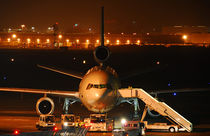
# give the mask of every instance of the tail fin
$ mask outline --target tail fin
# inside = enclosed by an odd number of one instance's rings
[[[101,46],[104,46],[104,7],[102,7],[101,10]]]
[[[110,52],[108,48],[109,47],[104,46],[104,7],[102,7],[101,10],[101,46],[99,46],[95,49],[93,53],[94,53],[94,57],[96,61],[97,62],[101,65],[103,65],[104,62],[109,58]]]

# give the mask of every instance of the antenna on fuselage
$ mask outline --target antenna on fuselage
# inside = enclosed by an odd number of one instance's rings
[[[109,58],[110,52],[108,48],[109,47],[104,46],[104,7],[102,7],[101,10],[101,45],[97,47],[94,51],[94,57],[96,61],[97,62],[102,66],[105,61]]]

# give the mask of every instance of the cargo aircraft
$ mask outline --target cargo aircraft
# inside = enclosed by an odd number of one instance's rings
[[[139,117],[138,112],[139,108],[138,99],[143,99],[146,105],[152,109],[147,108],[148,113],[152,116],[156,116],[149,110],[153,110],[161,112],[161,106],[163,107],[163,105],[158,105],[159,104],[156,100],[151,97],[144,91],[140,89],[133,91],[130,89],[120,88],[120,79],[119,79],[116,71],[112,68],[106,65],[105,63],[108,59],[110,55],[110,51],[108,47],[104,46],[104,10],[102,6],[101,31],[101,45],[97,47],[94,51],[94,57],[98,64],[98,65],[93,67],[87,71],[85,75],[75,74],[76,73],[71,73],[50,67],[41,65],[37,65],[38,67],[70,76],[75,78],[82,79],[79,85],[79,89],[75,91],[53,90],[38,89],[18,88],[0,88],[0,91],[20,92],[27,93],[33,93],[44,94],[44,96],[37,101],[36,106],[36,110],[38,114],[53,114],[55,105],[52,99],[46,95],[54,95],[61,96],[65,97],[63,109],[64,109],[65,113],[68,113],[68,109],[70,104],[77,102],[82,102],[87,109],[94,112],[100,113],[104,113],[109,111],[115,106],[125,102],[129,103],[134,105],[134,116]],[[171,91],[150,92],[150,94],[167,93],[172,93]],[[187,127],[190,132],[192,127],[191,123],[187,122],[189,127]],[[166,115],[165,110],[171,111],[167,106],[162,114],[162,115]],[[181,115],[179,116],[173,116],[179,120],[180,120]],[[180,90],[183,92],[188,90]],[[140,97],[140,93],[142,94]],[[153,108],[156,107],[157,109]]]

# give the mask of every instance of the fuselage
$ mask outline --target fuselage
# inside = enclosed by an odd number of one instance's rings
[[[79,87],[79,95],[80,99],[84,105],[84,106],[88,108],[88,110],[101,113],[106,112],[112,109],[116,104],[118,100],[118,95],[117,90],[119,89],[120,85],[120,83],[117,74],[114,69],[113,69],[109,67],[96,66],[92,68],[85,74],[85,75],[81,81]]]

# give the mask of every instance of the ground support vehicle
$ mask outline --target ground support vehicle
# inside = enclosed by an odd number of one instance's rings
[[[126,121],[123,125],[122,129],[129,134],[127,135],[129,136],[134,136],[145,135],[145,126],[144,122],[136,121]]]
[[[107,117],[106,114],[91,114],[90,117],[90,127],[89,131],[107,131],[107,126],[106,121]]]
[[[152,124],[146,124],[146,128],[147,130],[156,131],[165,131],[174,132],[178,132],[179,130],[178,125],[172,125],[174,124],[169,125],[166,123],[156,123]]]
[[[62,129],[66,129],[73,128],[76,126],[76,118],[74,114],[62,114],[61,117],[61,123]]]
[[[36,122],[36,128],[40,130],[41,129],[53,129],[54,128],[56,124],[55,120],[55,116],[53,115],[40,115],[38,122]]]

